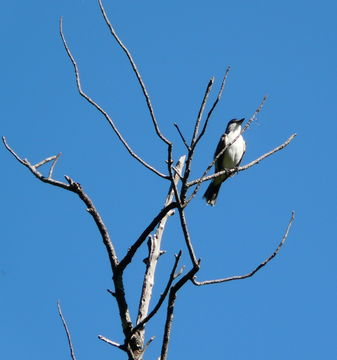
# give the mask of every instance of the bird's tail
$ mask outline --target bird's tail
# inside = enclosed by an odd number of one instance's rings
[[[209,185],[205,193],[204,193],[203,197],[209,205],[214,206],[216,202],[217,197],[222,183],[221,181],[216,183],[214,182],[216,181],[212,181]]]

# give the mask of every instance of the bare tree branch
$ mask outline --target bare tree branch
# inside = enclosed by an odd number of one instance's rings
[[[80,184],[76,182],[68,176],[65,176],[68,184],[44,177],[33,165],[31,165],[27,159],[21,159],[7,143],[5,138],[3,136],[3,141],[5,146],[19,162],[25,166],[41,181],[55,186],[60,187],[77,194],[86,206],[89,213],[93,218],[100,233],[108,254],[113,275],[113,280],[115,287],[115,295],[119,310],[123,331],[126,337],[128,336],[133,326],[125,296],[123,278],[123,274],[118,267],[119,262],[109,234],[101,216],[95,207],[92,201],[82,188]]]
[[[200,122],[204,112],[205,106],[206,106],[209,95],[215,80],[214,77],[212,77],[209,82],[206,89],[201,105],[195,125],[190,147],[193,149],[197,140],[198,133]]]
[[[180,173],[178,172],[176,167],[175,166],[171,166],[171,169],[174,170],[175,174],[177,174],[180,180],[182,180],[183,179],[181,175],[182,174],[178,174]]]
[[[213,179],[224,174],[234,174],[234,173],[246,170],[251,167],[257,164],[266,158],[279,151],[286,147],[296,136],[298,134],[293,134],[283,143],[277,147],[272,150],[268,152],[251,162],[246,165],[231,169],[226,169],[208,176],[203,177],[192,181],[188,183],[187,184],[188,187]]]
[[[21,159],[8,144],[5,137],[2,137],[2,140],[6,148],[16,159],[17,160],[31,171],[34,175],[36,177],[40,180],[46,183],[66,189],[66,190],[70,190],[68,185],[59,181],[52,179],[52,176],[55,165],[61,154],[55,155],[47,158],[34,165],[30,164],[28,160],[26,159]],[[49,173],[48,178],[46,178],[36,169],[39,167],[53,160],[54,160],[50,169]]]
[[[181,202],[180,195],[178,189],[178,181],[175,180],[177,175],[177,171],[172,171],[173,169],[172,146],[168,146],[168,158],[167,162],[169,175],[171,183],[171,188],[173,191],[174,196],[177,204],[177,206],[181,206]],[[180,180],[184,180],[183,179],[180,170],[178,174]],[[183,157],[184,161],[184,165],[186,156]]]
[[[36,168],[37,168],[55,159],[56,159],[57,155],[53,155],[53,156],[47,158],[34,165],[32,165]]]
[[[180,207],[178,208],[179,212],[179,216],[182,229],[186,245],[193,265],[197,267],[198,261],[195,254],[191,240],[187,225],[187,223],[185,215],[184,208]]]
[[[109,257],[112,271],[118,266],[118,259],[107,229],[100,214],[89,197],[83,190],[80,184],[76,182],[68,176],[64,176],[69,184],[69,190],[77,194],[80,198],[85,204],[88,212],[93,218],[101,235]]]
[[[130,52],[120,39],[117,34],[112,25],[106,13],[101,0],[98,0],[99,5],[104,19],[112,35],[115,39],[126,55],[137,78],[140,85],[146,101],[156,133],[162,141],[163,141],[168,145],[172,143],[161,133],[158,125],[152,104],[143,80]]]
[[[58,312],[65,330],[68,342],[70,353],[72,360],[76,360],[74,349],[71,338],[71,335],[66,322],[62,313],[60,302],[59,301],[57,302]]]
[[[174,125],[178,132],[187,150],[190,151],[190,146],[188,145],[186,140],[179,127],[175,122]]]
[[[183,251],[179,251],[178,255],[175,255],[175,261],[168,281],[166,286],[157,303],[151,312],[136,325],[132,330],[131,335],[138,331],[140,329],[157,313],[164,301],[169,291],[174,280],[180,275],[182,271],[178,272],[177,274],[175,273],[181,256]]]
[[[168,212],[177,207],[177,202],[173,202],[162,208],[158,214],[151,222],[143,232],[132,246],[128,249],[127,253],[121,261],[120,260],[119,266],[120,270],[124,270],[127,265],[131,262],[133,257],[138,249],[143,243],[147,238],[149,234],[153,231],[160,221],[166,216]]]
[[[113,276],[113,280],[115,288],[115,296],[117,303],[119,311],[123,332],[127,338],[133,326],[130,315],[128,305],[126,300],[124,287],[123,272],[119,270],[118,263],[118,259],[107,229],[99,213],[96,209],[93,203],[86,193],[83,190],[79,183],[74,182],[70,177],[67,176],[65,177],[68,182],[70,186],[69,190],[75,192],[86,205],[87,206],[87,210],[93,218],[101,235],[108,254],[112,270]]]
[[[114,293],[111,289],[107,289],[107,291],[112,297],[116,297],[115,291]]]
[[[143,165],[150,170],[162,178],[169,179],[168,176],[160,172],[146,162],[139,156],[135,153],[123,137],[119,131],[111,118],[108,113],[82,90],[79,69],[74,57],[71,52],[63,33],[63,21],[61,16],[60,21],[60,33],[64,47],[68,56],[71,61],[74,68],[77,86],[79,94],[88,102],[98,110],[106,119],[119,139],[132,157],[133,157]]]
[[[194,145],[197,139],[199,126],[202,117],[207,101],[209,94],[214,83],[214,77],[210,79],[210,80],[207,86],[199,111],[198,115],[193,132],[191,143],[189,147],[188,155],[185,167],[185,169],[182,181],[182,185],[178,201],[178,194],[176,194],[176,199],[179,204],[184,204],[188,188],[187,188],[186,184],[189,178],[190,174],[193,157],[194,153],[195,145]]]
[[[225,85],[230,69],[230,66],[227,67],[221,86],[216,99],[207,115],[203,128],[195,142],[194,147],[195,147],[200,140],[204,134],[206,130],[209,120],[214,110],[221,98]]]
[[[114,291],[107,290],[116,299],[125,342],[120,344],[101,335],[97,338],[126,352],[130,360],[142,360],[144,353],[154,337],[145,344],[145,326],[158,312],[167,298],[168,300],[160,360],[167,360],[168,348],[173,321],[173,315],[178,291],[190,281],[197,286],[220,283],[248,278],[265,266],[279,253],[287,238],[294,219],[294,211],[281,241],[275,251],[252,271],[247,274],[212,280],[196,281],[196,275],[200,268],[200,263],[195,254],[186,218],[185,208],[197,193],[202,183],[225,174],[231,175],[249,168],[287,146],[295,138],[295,133],[284,143],[246,165],[233,169],[228,169],[209,176],[207,174],[221,156],[249,127],[263,107],[266,97],[264,97],[260,105],[237,137],[223,149],[206,169],[200,178],[190,181],[191,168],[197,145],[205,134],[211,117],[222,95],[230,69],[227,68],[216,98],[207,115],[203,125],[202,122],[207,104],[214,82],[214,77],[209,81],[202,100],[192,133],[190,144],[188,144],[178,125],[174,124],[188,152],[187,157],[182,156],[175,167],[173,164],[173,144],[161,132],[148,91],[131,53],[118,36],[107,15],[101,0],[97,0],[105,22],[118,45],[126,55],[139,84],[149,112],[156,135],[167,145],[167,170],[165,174],[149,164],[132,149],[108,113],[82,89],[81,79],[78,65],[68,45],[64,35],[62,17],[60,21],[60,34],[66,52],[73,66],[77,89],[80,95],[104,117],[129,154],[145,167],[160,177],[170,181],[170,189],[164,206],[130,247],[123,258],[119,261],[108,231],[99,212],[90,198],[84,191],[81,185],[65,175],[66,183],[53,179],[53,175],[56,165],[61,153],[47,158],[33,165],[26,159],[22,159],[7,143],[3,136],[3,142],[7,150],[36,177],[41,181],[77,194],[84,204],[94,221],[99,231],[110,261]],[[176,257],[163,292],[149,313],[150,305],[153,294],[153,288],[158,260],[163,253],[161,249],[161,242],[167,219],[173,214],[176,207],[178,209],[181,228],[192,265],[190,271],[175,282],[176,278],[181,275],[184,267],[180,271],[176,272],[182,254],[181,250]],[[149,250],[135,325],[132,322],[124,287],[124,272],[126,268],[132,261],[136,253],[148,237],[149,239]],[[66,333],[72,360],[76,360],[69,330],[62,313],[61,306],[58,301],[58,311]],[[37,169],[50,161],[49,176],[44,175]],[[190,197],[186,198],[191,186],[195,186]],[[185,164],[184,175],[180,174]]]
[[[49,184],[55,186],[60,187],[66,190],[76,193],[85,204],[87,208],[87,210],[93,218],[100,232],[108,253],[112,270],[118,265],[118,259],[115,250],[113,246],[107,229],[99,213],[95,207],[92,201],[89,197],[83,190],[80,184],[71,179],[69,176],[65,176],[68,184],[49,178],[44,177],[27,159],[21,159],[8,144],[5,137],[2,138],[4,144],[7,149],[17,160],[31,171],[35,177],[36,177],[41,181]]]
[[[266,265],[278,254],[285,242],[288,236],[290,229],[295,217],[295,212],[292,212],[292,214],[286,230],[281,241],[276,249],[273,253],[272,255],[271,255],[260,264],[252,271],[248,274],[242,275],[233,276],[225,278],[212,280],[208,280],[200,282],[196,281],[195,276],[192,280],[193,284],[198,286],[205,285],[222,283],[227,282],[234,280],[240,280],[245,279],[251,277],[258,271]]]
[[[194,265],[192,269],[185,275],[174,285],[171,287],[169,297],[167,309],[166,319],[164,332],[161,353],[160,360],[166,360],[167,358],[169,341],[170,339],[172,325],[173,319],[173,315],[176,297],[179,290],[182,286],[186,284],[187,281],[192,280],[194,276],[199,270],[200,259],[197,264],[198,265]]]
[[[38,171],[34,165],[30,164],[28,160],[26,159],[21,159],[10,146],[9,146],[5,137],[2,137],[2,140],[6,148],[16,159],[18,161],[23,165],[29,169],[34,176],[43,182],[71,191],[70,186],[67,184],[57,180],[51,179],[45,177]],[[45,164],[44,160],[43,160],[36,165],[41,166],[43,161]]]
[[[52,178],[53,172],[57,162],[61,155],[61,153],[57,154],[59,155],[56,155],[51,167],[49,173],[48,177],[49,179]]]
[[[155,281],[155,273],[158,261],[161,254],[161,242],[166,223],[169,217],[172,213],[168,212],[161,220],[154,235],[149,238],[149,255],[146,264],[146,270],[144,276],[142,289],[139,304],[138,314],[136,323],[138,324],[144,320],[147,316],[152,295],[153,286]],[[178,161],[176,165],[178,171],[174,176],[173,181],[168,193],[165,203],[166,206],[173,202],[174,196],[174,192],[173,185],[177,183],[185,161],[185,156],[182,156]],[[145,331],[144,327],[140,326],[138,333],[141,343],[141,347],[144,347]]]
[[[262,109],[267,99],[267,96],[264,96],[259,106],[255,111],[251,118],[250,118],[246,124],[243,128],[241,132],[242,135],[248,128],[249,128],[253,121],[255,121],[259,112],[261,112]],[[238,135],[238,137],[233,140],[230,144],[229,146],[233,144],[237,139],[240,135]]]

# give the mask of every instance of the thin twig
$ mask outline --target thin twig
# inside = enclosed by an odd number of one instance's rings
[[[60,301],[57,301],[58,312],[65,330],[68,342],[71,358],[74,360],[76,360],[74,349],[71,338],[71,335],[66,322],[63,315],[61,308]]]
[[[61,16],[60,21],[60,33],[64,47],[69,58],[74,68],[76,80],[77,88],[79,93],[82,97],[99,111],[106,119],[119,139],[132,157],[133,157],[143,165],[150,170],[155,173],[160,177],[168,179],[168,176],[160,172],[146,162],[139,156],[135,153],[123,137],[119,131],[111,118],[108,113],[82,90],[80,75],[78,66],[73,55],[72,54],[64,36],[63,31],[63,26],[62,28],[63,21]]]
[[[5,136],[2,136],[2,140],[4,145],[9,152],[14,156],[16,160],[25,166],[29,168],[31,167],[35,169],[36,170],[34,166],[28,163],[29,162],[25,159],[21,159],[12,148],[8,144]]]
[[[194,147],[195,147],[205,133],[209,120],[214,110],[221,98],[226,82],[230,70],[230,66],[228,66],[225,73],[221,86],[216,99],[213,104],[207,116],[203,127],[194,145]]]
[[[183,265],[178,272],[174,274],[174,279],[175,279],[181,275],[185,269],[185,265]]]
[[[142,353],[144,354],[147,349],[152,342],[154,341],[155,337],[156,336],[152,336],[147,342],[145,345]]]
[[[103,341],[111,345],[120,349],[124,350],[124,349],[123,345],[122,345],[107,338],[101,335],[98,335],[98,338]]]
[[[250,118],[246,124],[243,128],[240,135],[238,135],[238,137],[232,141],[230,145],[229,146],[233,144],[239,136],[242,134],[249,128],[253,121],[255,121],[259,112],[261,111],[267,99],[267,96],[265,95],[262,100],[259,106],[255,111],[251,118]]]
[[[293,211],[289,222],[286,230],[281,241],[276,249],[273,253],[272,255],[271,255],[260,264],[252,271],[248,274],[242,275],[233,276],[225,278],[212,280],[208,280],[200,282],[196,281],[194,277],[192,280],[193,284],[197,285],[198,286],[205,285],[222,283],[231,281],[236,280],[240,280],[245,279],[251,277],[258,271],[266,265],[278,254],[285,242],[288,236],[290,229],[295,217],[295,212]]]
[[[98,0],[99,5],[104,19],[112,35],[115,39],[126,55],[136,76],[138,81],[140,85],[146,101],[155,130],[160,139],[168,145],[171,143],[161,132],[158,125],[152,104],[143,80],[133,58],[129,50],[123,43],[118,36],[109,19],[106,13],[101,0]]]
[[[107,289],[107,291],[111,296],[116,297],[115,291],[114,293],[111,289]]]
[[[186,140],[179,127],[178,124],[174,123],[173,125],[174,125],[178,132],[184,144],[188,151],[190,150],[190,146],[188,145]]]
[[[227,175],[234,174],[234,173],[246,170],[251,167],[257,164],[266,158],[279,151],[286,147],[296,136],[298,134],[293,134],[283,143],[277,147],[266,153],[258,158],[247,164],[246,165],[231,169],[226,169],[208,176],[202,177],[198,179],[192,181],[188,183],[187,184],[188,187],[213,179],[225,174]]]
[[[206,104],[207,104],[207,100],[209,96],[211,90],[214,83],[214,77],[212,77],[209,81],[203,98],[199,111],[195,125],[193,134],[191,142],[190,147],[191,148],[193,149],[195,145],[197,139],[200,122],[202,118]]]
[[[56,154],[55,160],[53,162],[49,172],[48,178],[51,179],[53,174],[54,169],[57,162],[61,155],[61,154],[60,152],[57,156]]]
[[[53,155],[53,156],[47,158],[34,165],[32,165],[36,168],[37,168],[43,165],[48,162],[49,162],[53,160],[57,157],[57,155]]]
[[[179,209],[178,207],[180,221],[183,232],[184,237],[187,248],[193,265],[196,266],[197,266],[198,262],[192,244],[190,236],[187,225],[186,216],[185,218],[184,208],[180,206]]]

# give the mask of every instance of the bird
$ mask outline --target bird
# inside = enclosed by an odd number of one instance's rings
[[[233,119],[229,121],[225,133],[221,137],[214,154],[214,160],[222,150],[229,144],[231,144],[218,158],[215,163],[215,173],[227,169],[233,169],[239,165],[246,151],[246,144],[244,139],[241,134],[242,129],[241,125],[246,118],[240,119]],[[203,197],[209,205],[213,206],[215,205],[220,188],[223,182],[233,174],[224,174],[213,179],[203,196]]]

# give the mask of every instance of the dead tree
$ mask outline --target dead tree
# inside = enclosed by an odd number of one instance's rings
[[[98,1],[104,20],[111,34],[119,46],[123,50],[140,85],[152,122],[156,135],[167,146],[167,169],[165,173],[158,170],[138,155],[123,136],[108,113],[82,89],[79,68],[64,36],[61,18],[60,23],[60,33],[65,50],[73,66],[79,94],[103,115],[122,144],[130,155],[158,177],[158,181],[166,181],[168,188],[168,195],[165,203],[139,236],[131,245],[124,256],[117,255],[112,239],[102,217],[89,196],[80,184],[69,176],[65,176],[66,182],[54,179],[53,173],[60,154],[49,157],[33,165],[29,160],[18,155],[3,137],[3,142],[8,151],[38,179],[43,182],[78,195],[93,219],[100,234],[109,259],[114,290],[110,291],[117,303],[124,342],[120,344],[101,335],[97,336],[103,341],[125,352],[129,360],[142,359],[147,348],[152,341],[153,337],[146,341],[145,326],[157,313],[162,306],[166,306],[166,316],[159,360],[167,360],[175,303],[180,289],[190,281],[197,286],[217,284],[251,277],[277,255],[286,239],[294,218],[293,212],[284,235],[276,249],[268,258],[247,274],[208,280],[199,281],[196,276],[201,266],[200,257],[195,253],[185,213],[186,208],[198,193],[201,184],[224,174],[231,175],[244,171],[284,148],[293,140],[296,134],[291,135],[286,141],[248,164],[232,169],[227,169],[212,175],[208,175],[215,162],[222,154],[226,148],[209,164],[201,176],[191,180],[191,168],[199,142],[205,134],[214,110],[221,98],[230,69],[227,69],[217,96],[206,116],[204,116],[207,103],[214,84],[214,78],[210,79],[205,91],[196,120],[193,127],[189,142],[183,135],[178,125],[174,124],[186,149],[186,154],[181,156],[176,163],[173,157],[173,144],[161,131],[149,95],[139,71],[130,52],[118,36],[107,16],[101,0]],[[153,287],[158,260],[162,254],[161,241],[167,219],[175,213],[179,218],[184,240],[180,247],[187,250],[190,261],[186,268],[179,265],[182,251],[175,255],[171,272],[167,276],[166,285],[156,304],[150,309]],[[133,260],[136,253],[146,242],[148,247],[148,256],[145,260],[145,269],[137,314],[131,315],[125,291],[124,272]],[[71,358],[76,359],[69,331],[59,304],[57,306],[67,335]],[[266,98],[264,98],[241,132],[246,131],[256,118],[263,106]],[[47,163],[51,164],[47,176],[41,172],[40,168]]]

